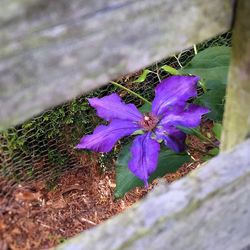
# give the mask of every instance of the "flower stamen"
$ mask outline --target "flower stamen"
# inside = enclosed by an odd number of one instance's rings
[[[147,131],[151,131],[155,128],[159,121],[159,118],[153,114],[151,113],[145,113],[142,120],[139,123],[144,130]]]

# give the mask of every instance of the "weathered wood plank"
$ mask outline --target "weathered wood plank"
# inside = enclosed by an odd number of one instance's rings
[[[59,0],[55,1],[45,0],[1,0],[0,19],[0,129],[14,125],[50,107],[54,106],[97,87],[122,74],[135,71],[141,68],[189,46],[193,44],[225,31],[229,28],[231,19],[231,0],[213,0],[209,1],[197,0],[181,0],[177,2],[170,0],[74,0]]]
[[[230,149],[237,144],[243,141],[248,137],[250,137],[250,17],[250,0],[237,0],[237,7],[235,25],[233,35],[233,39],[232,56],[226,97],[226,101],[223,125],[223,132],[222,137],[221,150],[226,150]]]
[[[250,229],[250,167],[250,139],[242,144],[237,146],[232,152],[224,153],[213,159],[201,168],[194,171],[188,176],[168,186],[164,185],[153,191],[146,199],[135,205],[122,214],[102,224],[91,230],[87,231],[58,247],[57,250],[81,250],[85,249],[102,250],[137,250],[146,249],[157,250],[168,249],[181,250],[185,249],[196,250],[218,250],[225,249],[230,250],[245,249],[249,249],[250,245],[250,239],[249,235]]]

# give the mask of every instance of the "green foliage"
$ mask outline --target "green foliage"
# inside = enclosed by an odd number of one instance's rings
[[[1,173],[9,179],[13,179],[18,182],[22,179],[27,179],[36,178],[42,175],[42,172],[36,167],[37,161],[42,167],[46,166],[43,161],[46,161],[51,169],[50,179],[47,180],[49,188],[52,188],[55,184],[58,177],[66,166],[69,166],[73,156],[67,149],[73,148],[84,132],[86,125],[87,124],[91,123],[91,116],[86,116],[86,112],[92,112],[88,104],[85,100],[79,99],[59,107],[58,107],[51,111],[48,111],[41,115],[33,119],[28,121],[21,125],[3,132],[2,131],[0,136],[6,146],[0,148],[2,150],[10,157],[11,163],[6,167],[1,163],[0,169]],[[24,158],[31,160],[28,164]]]
[[[207,107],[211,112],[210,111],[207,115],[206,113],[206,117],[214,121],[222,122],[224,110],[225,96],[226,87],[222,85],[218,85],[217,88],[210,90],[205,93],[197,98],[194,102],[198,104]]]
[[[50,162],[54,164],[63,166],[67,161],[68,159],[65,154],[60,153],[60,151],[49,151],[48,154],[48,158]]]
[[[210,150],[209,150],[207,154],[208,155],[205,155],[202,159],[203,161],[207,161],[211,159],[219,154],[219,149],[218,148],[214,148]]]
[[[25,130],[32,128],[35,132],[36,138],[44,137],[48,139],[55,138],[63,133],[62,127],[66,127],[68,125],[76,124],[81,127],[88,122],[83,115],[85,111],[89,109],[88,103],[85,101],[84,103],[81,99],[79,100],[74,100],[67,105],[62,106],[54,109],[45,113],[41,116],[35,119],[31,120],[27,122],[22,125],[23,133],[25,133]]]
[[[143,70],[142,74],[133,82],[136,83],[140,83],[144,82],[148,75],[148,74],[152,72],[153,71],[151,71],[147,69],[146,69],[144,70]]]
[[[167,65],[163,65],[162,67],[161,65],[161,69],[162,69],[166,72],[172,75],[178,75],[181,73],[179,71],[172,67]]]
[[[12,154],[13,151],[19,149],[23,151],[25,148],[25,138],[21,135],[20,134],[17,129],[14,128],[7,131],[4,131],[2,134],[5,139],[7,144],[7,148],[9,149],[9,153]]]
[[[223,46],[219,46],[221,47],[212,47],[204,50],[200,52],[196,55],[194,57],[182,70],[180,70],[182,74],[188,74],[197,75],[201,77],[205,82],[212,82],[216,81],[218,83],[222,84],[226,84],[227,82],[227,76],[229,65],[230,60],[231,48]],[[209,86],[206,87],[209,88]]]
[[[177,128],[186,134],[193,135],[200,139],[200,140],[210,142],[212,145],[213,143],[210,139],[203,135],[200,131],[200,127],[196,128],[188,128],[181,126],[176,126]]]
[[[181,126],[176,126],[177,128],[186,134],[193,135],[201,139],[203,138],[203,136],[199,130],[199,128],[188,128]]]
[[[152,106],[150,104],[146,103],[142,105],[139,109],[142,113],[146,113],[151,111]]]
[[[222,124],[220,123],[215,123],[212,130],[213,130],[213,131],[215,135],[216,139],[220,140],[222,131]]]
[[[42,115],[34,119],[28,121],[23,124],[22,125],[4,132],[2,134],[7,141],[8,149],[13,150],[21,151],[28,150],[32,147],[32,143],[36,143],[38,141],[42,141],[46,144],[53,139],[57,139],[63,134],[64,130],[63,128],[77,127],[77,129],[74,129],[72,135],[73,139],[76,137],[78,141],[80,136],[79,134],[82,133],[86,124],[90,123],[90,118],[86,116],[84,112],[90,110],[87,102],[82,102],[82,100],[75,100],[70,103],[66,105],[56,108],[52,111],[48,111]],[[32,131],[32,136],[35,140],[30,141],[29,139],[31,134]]]
[[[195,102],[200,105],[205,106],[209,108],[211,112],[206,115],[209,119],[216,121],[222,121],[224,110],[225,93],[227,80],[227,76],[230,60],[231,49],[229,47],[221,46],[219,47],[212,47],[204,50],[198,53],[181,71],[182,74],[188,74],[197,75],[202,78],[203,90],[205,90],[205,93],[198,97]]]
[[[114,193],[115,198],[119,198],[123,197],[125,193],[131,190],[136,187],[143,186],[143,182],[131,173],[128,168],[128,164],[130,157],[130,151],[131,143],[125,146],[124,146],[118,157],[116,164],[116,184],[115,195]],[[177,154],[169,150],[164,149],[160,152],[157,169],[151,176],[149,179],[149,184],[155,179],[163,176],[168,173],[172,173],[176,172],[179,167],[184,163],[190,161],[190,156],[185,153]]]

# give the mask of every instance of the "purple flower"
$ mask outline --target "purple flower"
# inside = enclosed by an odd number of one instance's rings
[[[189,98],[197,96],[196,88],[199,77],[193,76],[173,76],[163,80],[155,89],[155,97],[152,103],[152,112],[142,114],[134,104],[125,104],[117,94],[113,94],[100,98],[94,98],[88,99],[90,105],[96,109],[98,116],[110,122],[107,126],[101,125],[96,128],[93,134],[84,136],[76,147],[79,149],[90,149],[99,152],[109,152],[118,140],[125,136],[129,136],[139,130],[145,132],[141,135],[137,135],[132,143],[131,152],[131,158],[128,164],[129,169],[134,175],[143,180],[146,186],[148,185],[148,177],[156,170],[161,141],[175,152],[182,152],[185,148],[185,141],[186,135],[182,131],[178,130],[177,126],[183,126],[189,128],[197,127],[200,123],[202,115],[209,112],[209,109],[193,104],[186,103]]]

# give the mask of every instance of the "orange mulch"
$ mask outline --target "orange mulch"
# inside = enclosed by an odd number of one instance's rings
[[[54,190],[48,192],[44,182],[40,181],[17,186],[8,198],[0,198],[1,209],[0,218],[0,250],[24,250],[49,249],[69,238],[106,220],[115,215],[120,213],[126,209],[146,195],[148,191],[144,188],[138,188],[126,194],[123,199],[115,200],[113,196],[115,185],[115,175],[114,170],[105,173],[101,173],[98,161],[98,154],[94,154],[81,156],[82,167],[66,172],[61,176]],[[169,183],[180,178],[202,163],[202,157],[212,146],[205,144],[195,137],[188,135],[189,152],[195,162],[184,164],[176,173],[166,175],[165,178]],[[214,138],[211,132],[212,122],[207,121],[201,126],[204,134],[209,133]],[[157,180],[149,186],[149,191],[152,187],[157,184]]]

